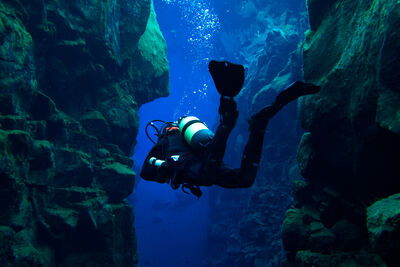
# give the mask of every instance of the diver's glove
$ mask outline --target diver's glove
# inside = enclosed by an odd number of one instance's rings
[[[241,91],[244,81],[244,67],[238,64],[234,64],[227,61],[218,61],[212,60],[209,64],[209,71],[212,77],[216,87],[221,96],[225,96],[234,97]]]

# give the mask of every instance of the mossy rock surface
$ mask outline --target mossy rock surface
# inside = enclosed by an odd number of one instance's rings
[[[361,266],[365,266],[382,267],[387,266],[379,256],[375,254],[365,251],[349,253],[325,254],[316,252],[306,251],[299,251],[296,256],[295,266],[318,266],[325,267],[336,266],[340,267]]]
[[[98,178],[98,182],[113,202],[118,202],[127,197],[132,191],[135,177],[135,173],[130,169],[123,165],[119,163],[114,163],[110,165],[105,165],[100,171]]]
[[[397,26],[400,22],[399,2],[395,1],[322,1],[314,0],[308,2],[312,29],[304,45],[304,75],[306,80],[322,86],[321,93],[302,98],[300,113],[302,125],[311,132],[313,148],[300,151],[300,158],[311,158],[306,155],[314,155],[314,161],[319,163],[308,169],[306,178],[315,179],[324,175],[323,170],[327,170],[325,179],[347,188],[351,187],[362,194],[375,194],[375,192],[362,192],[367,188],[356,188],[361,180],[368,180],[369,188],[375,188],[383,197],[388,189],[394,193],[400,189],[400,183],[396,183],[394,178],[399,177],[400,173],[394,161],[389,159],[397,156],[400,142],[398,121],[400,102],[397,78],[399,51],[398,33]],[[376,177],[385,177],[383,182]]]
[[[399,263],[400,259],[398,252],[400,248],[400,194],[396,194],[380,200],[367,208],[367,225],[370,241],[374,249],[383,255],[384,259],[391,264]]]
[[[301,194],[304,190],[301,183],[297,184],[295,193],[297,197],[296,208],[300,210],[312,209],[317,216],[306,216],[307,227],[315,228],[308,237],[309,242],[305,249],[290,251],[289,263],[300,266],[397,266],[400,261],[395,252],[399,250],[398,238],[398,194],[400,187],[398,162],[400,147],[399,114],[400,108],[398,79],[400,48],[399,36],[400,14],[400,4],[398,0],[378,1],[346,0],[342,1],[307,0],[311,29],[307,32],[303,50],[305,80],[322,86],[320,93],[301,98],[299,114],[302,126],[310,132],[303,135],[298,152],[298,158],[300,169],[307,183],[310,197]],[[381,199],[372,205],[377,199]]]
[[[9,0],[0,2],[0,148],[0,206],[2,210],[0,217],[0,266],[137,266],[136,238],[133,223],[133,210],[124,199],[133,191],[134,182],[133,161],[130,157],[135,144],[139,120],[137,112],[141,104],[169,94],[169,78],[165,42],[156,21],[156,17],[150,0],[70,1],[51,0],[47,1]]]

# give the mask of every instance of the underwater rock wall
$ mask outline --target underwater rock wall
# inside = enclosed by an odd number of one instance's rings
[[[280,266],[285,256],[281,238],[281,226],[286,209],[292,204],[293,200],[291,191],[293,178],[300,178],[296,160],[298,142],[302,134],[297,117],[297,103],[292,103],[286,107],[270,122],[265,137],[263,155],[255,183],[251,188],[241,189],[220,189],[214,188],[210,195],[210,224],[208,238],[209,257],[203,266]],[[229,141],[225,159],[228,164],[234,161],[239,164],[248,134],[248,118],[263,107],[272,103],[278,93],[295,80],[302,80],[301,43],[308,25],[306,15],[305,4],[300,2],[292,3],[288,1],[277,3],[273,1],[237,1],[244,5],[236,8],[237,16],[242,16],[242,20],[252,20],[250,26],[245,23],[240,27],[231,27],[227,30],[236,30],[236,34],[222,32],[222,43],[228,34],[237,35],[236,41],[242,42],[238,48],[227,47],[226,54],[234,50],[241,54],[237,56],[247,61],[246,80],[243,90],[236,99],[240,112],[240,117]],[[249,16],[244,9],[254,13]]]
[[[399,245],[400,227],[398,221],[400,214],[399,196],[394,194],[400,192],[400,170],[397,165],[400,154],[400,94],[398,82],[400,75],[400,36],[399,32],[400,20],[400,2],[395,0],[381,1],[372,1],[352,0],[338,1],[308,0],[311,31],[307,31],[304,49],[304,75],[306,80],[322,86],[321,93],[303,98],[300,111],[302,126],[309,131],[303,135],[298,154],[299,166],[306,181],[295,181],[294,187],[295,206],[287,211],[283,227],[283,240],[285,248],[288,252],[288,266],[338,266],[342,264],[362,266],[399,266],[400,258],[398,253]]]
[[[0,266],[135,266],[137,262],[136,239],[133,224],[132,207],[124,200],[133,190],[135,173],[131,170],[133,163],[130,157],[135,142],[138,126],[137,110],[141,104],[169,93],[169,75],[165,41],[160,33],[151,0],[72,1],[6,0],[0,2],[0,245]]]

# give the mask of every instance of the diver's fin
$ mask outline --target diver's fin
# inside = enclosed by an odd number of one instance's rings
[[[296,81],[280,93],[277,95],[275,103],[279,105],[279,106],[283,106],[296,99],[302,96],[312,94],[319,92],[321,87],[310,83],[306,83],[301,81]]]
[[[271,118],[283,108],[287,104],[292,101],[293,101],[302,96],[316,93],[320,91],[321,87],[310,83],[300,82],[302,81],[296,81],[280,93],[278,95],[274,103],[269,106],[265,107],[261,110],[253,115],[249,120],[250,130],[254,130],[259,129],[264,132],[265,127],[269,120]]]
[[[212,60],[209,64],[209,71],[214,81],[216,87],[218,91],[222,96],[226,96],[233,97],[237,95],[240,91],[243,85],[244,81],[244,67],[238,64],[234,64],[227,61],[218,61]]]
[[[266,107],[265,107],[253,115],[252,115],[248,121],[249,123],[249,127],[250,131],[259,130],[263,132],[265,131],[265,127],[270,119],[284,106],[280,106],[275,103]]]

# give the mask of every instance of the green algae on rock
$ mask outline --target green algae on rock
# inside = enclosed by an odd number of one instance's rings
[[[131,170],[133,162],[130,158],[138,127],[137,111],[140,105],[157,97],[167,95],[169,91],[168,72],[165,43],[155,20],[155,15],[151,8],[151,1],[122,0],[100,1],[50,1],[6,0],[0,2],[0,131],[0,204],[2,211],[0,218],[0,266],[137,266],[136,238],[133,223],[133,210],[124,199],[133,191],[135,173]],[[142,36],[147,40],[147,46],[138,47]],[[145,73],[140,75],[143,62],[147,62]]]
[[[398,253],[400,246],[400,194],[396,194],[384,199],[383,198],[367,208],[367,225],[370,241],[372,245],[388,262],[391,266],[395,266],[400,260]]]
[[[384,169],[386,175],[385,183],[391,183],[391,177],[398,177],[392,161],[379,161],[379,157],[384,157],[390,153],[395,154],[399,147],[399,143],[395,135],[398,127],[396,117],[398,113],[398,93],[388,85],[396,81],[398,76],[395,72],[398,67],[392,59],[399,57],[396,31],[392,30],[399,21],[398,11],[399,5],[396,1],[345,1],[332,4],[327,3],[321,4],[330,8],[318,26],[312,25],[313,34],[305,44],[304,55],[304,71],[305,79],[323,86],[321,92],[314,96],[305,97],[301,106],[300,115],[303,126],[312,132],[315,153],[319,153],[319,161],[325,165],[320,167],[320,171],[328,170],[329,179],[335,180],[339,179],[346,184],[346,180],[353,180],[362,175],[366,176],[372,187],[374,187],[374,178]],[[311,8],[310,13],[311,23],[314,16],[321,16],[320,11],[313,13]],[[389,69],[393,71],[392,75],[380,75]],[[392,152],[385,151],[391,147]],[[319,172],[316,176],[325,175]],[[350,186],[358,184],[350,182]],[[375,146],[370,142],[376,142]],[[312,1],[313,4],[319,1]],[[396,188],[395,184],[391,185]]]
[[[162,35],[159,29],[159,26],[156,17],[153,4],[151,4],[151,10],[149,19],[144,33],[139,40],[138,45],[138,49],[142,59],[140,71],[140,77],[143,77],[145,81],[150,81],[150,83],[146,85],[145,89],[137,92],[144,99],[140,99],[140,102],[148,101],[156,96],[167,96],[170,90],[165,90],[164,84],[168,83],[168,64],[166,58],[166,44]],[[151,80],[149,74],[151,74]]]

